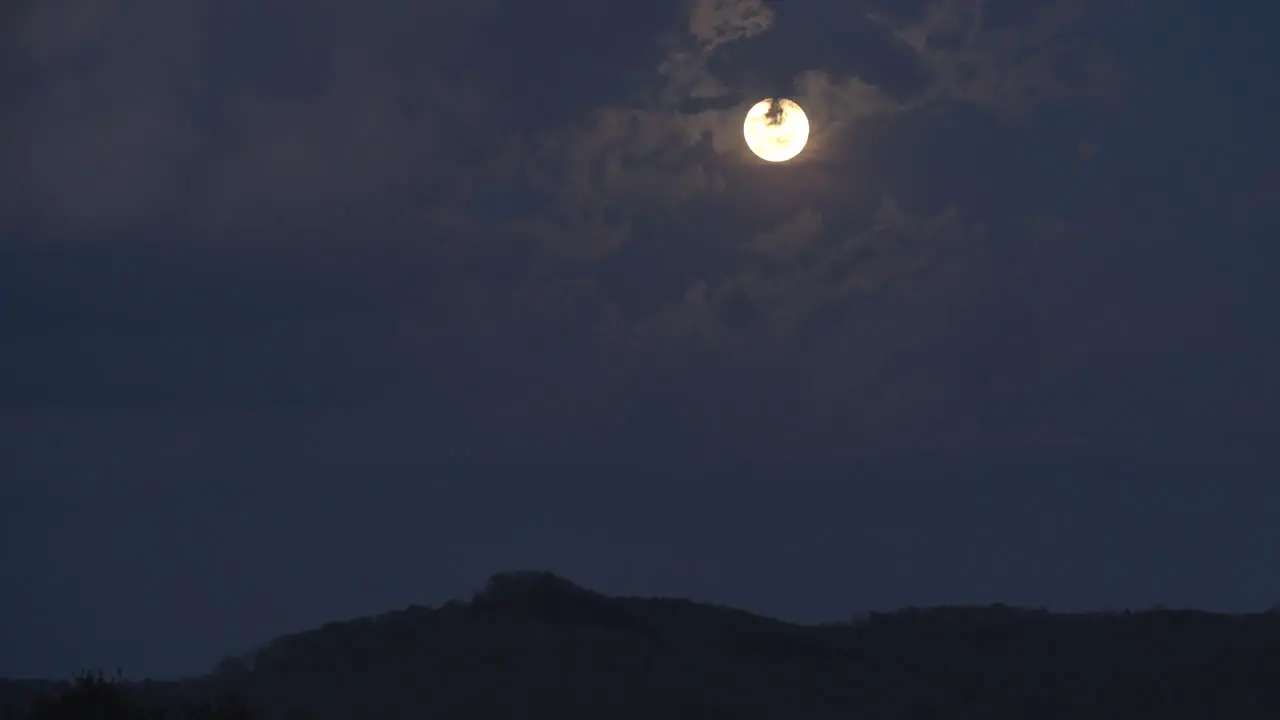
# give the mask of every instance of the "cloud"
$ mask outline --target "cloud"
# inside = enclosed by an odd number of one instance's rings
[[[361,9],[335,2],[312,3],[305,12],[252,9],[247,3],[198,0],[146,9],[108,0],[51,0],[26,4],[6,32],[13,62],[38,81],[12,90],[17,111],[7,118],[0,153],[9,158],[0,178],[19,198],[19,208],[55,234],[89,234],[157,224],[230,226],[288,220],[295,224],[318,224],[380,193],[401,191],[420,174],[439,180],[465,143],[456,141],[462,129],[482,130],[486,99],[433,69],[466,46],[466,37],[488,19],[495,6],[488,2],[400,3]],[[434,112],[437,98],[451,98],[451,113]]]
[[[978,5],[976,14],[953,2],[931,3],[919,16],[866,23],[865,32],[880,32],[920,59],[931,82],[914,96],[872,84],[858,64],[802,67],[790,78],[792,93],[811,116],[815,130],[809,150],[788,167],[761,174],[741,141],[741,117],[756,98],[735,90],[736,66],[769,62],[751,55],[751,45],[800,24],[830,21],[825,17],[806,17],[803,3],[776,12],[754,1],[689,3],[685,23],[666,42],[664,59],[633,95],[538,133],[524,133],[503,148],[502,161],[464,183],[444,203],[450,228],[467,227],[481,244],[499,235],[523,238],[546,263],[522,277],[517,296],[535,297],[557,262],[572,264],[573,289],[559,301],[580,304],[585,295],[600,308],[598,327],[612,346],[652,351],[715,347],[785,355],[823,324],[813,319],[885,290],[910,294],[936,256],[968,238],[980,255],[981,223],[954,204],[908,212],[876,178],[877,168],[854,163],[826,166],[832,155],[892,138],[896,120],[956,100],[999,110],[1028,109],[1033,98],[1064,92],[1022,48],[1068,33],[1079,17],[1047,5],[1024,23],[986,29]],[[467,211],[476,196],[491,198],[494,186],[503,186],[502,197],[525,192],[544,200],[515,211],[491,201]],[[646,291],[619,290],[612,279],[624,274],[645,279]],[[980,61],[985,74],[966,81],[963,66]],[[949,33],[963,36],[945,48],[936,38]],[[966,284],[952,278],[947,292]]]
[[[429,182],[448,153],[448,125],[411,105],[420,93],[401,85],[399,79],[371,67],[353,63],[342,65],[326,92],[314,97],[288,98],[247,91],[228,98],[226,131],[238,140],[219,144],[220,151],[199,194],[199,215],[205,222],[233,226],[306,217],[309,224],[321,224],[350,211],[352,204],[404,191],[412,181]]]
[[[1023,114],[1037,104],[1070,98],[1114,101],[1125,87],[1125,79],[1113,58],[1100,44],[1089,39],[1089,29],[1106,21],[1108,8],[1098,3],[1055,0],[1027,5],[1027,20],[1014,24],[991,27],[987,21],[986,0],[941,0],[930,5],[920,19],[902,24],[877,15],[871,16],[894,31],[895,36],[917,54],[932,77],[932,85],[921,101],[930,103],[957,101],[989,108],[1010,114]]]
[[[380,213],[428,217],[457,199],[456,180],[530,138],[537,147],[524,169],[547,177],[558,171],[543,166],[560,151],[574,153],[560,187],[560,214],[574,198],[637,195],[632,211],[652,212],[664,196],[676,206],[722,182],[719,171],[686,151],[706,138],[720,155],[741,155],[741,110],[755,100],[752,73],[776,73],[773,48],[763,57],[749,47],[774,33],[796,53],[805,33],[843,22],[858,28],[860,49],[879,45],[862,40],[878,32],[914,53],[934,77],[933,88],[913,101],[876,82],[878,63],[902,60],[869,56],[848,67],[819,59],[793,70],[787,82],[814,122],[813,146],[800,162],[820,157],[825,143],[839,144],[857,123],[948,98],[1007,108],[1024,107],[1028,97],[1064,91],[1055,69],[1069,58],[1079,69],[1101,55],[1076,56],[1070,30],[1092,15],[1054,2],[1020,26],[986,29],[980,1],[943,0],[915,20],[868,24],[856,11],[815,9],[802,2],[775,7],[760,0],[689,0],[678,19],[659,6],[595,33],[574,35],[575,4],[561,0],[529,13],[491,2],[391,3],[372,10],[329,1],[311,5],[306,13],[196,0],[146,12],[109,0],[53,0],[24,4],[8,31],[10,54],[42,80],[19,96],[0,148],[9,159],[3,180],[26,212],[68,232],[85,232],[158,222],[224,225],[282,221],[318,224],[380,201]],[[533,68],[497,67],[470,38],[506,33],[548,60],[546,75]],[[601,238],[614,237],[628,225],[584,206],[582,219],[543,217],[522,224],[545,238],[578,226]],[[534,43],[529,27],[565,32],[564,51],[589,47],[597,62],[550,63],[558,49]],[[562,109],[563,101],[586,87],[603,99],[590,109]],[[633,39],[629,27],[660,23],[672,21],[668,35]],[[593,65],[638,81],[624,88],[588,73]],[[633,48],[634,57],[607,55],[614,45]],[[939,46],[935,38],[959,33],[959,44]],[[437,206],[432,210],[392,207],[413,201]],[[715,106],[691,109],[694,100],[715,100]],[[658,62],[644,67],[646,45]],[[546,103],[532,116],[526,104]]]
[[[101,37],[120,13],[119,0],[67,0],[63,2],[30,2],[16,11],[12,37],[15,41],[11,47],[30,61],[40,65],[46,65],[64,60]]]
[[[773,228],[757,233],[748,246],[748,250],[777,260],[787,260],[810,248],[823,229],[823,218],[821,212],[811,209],[803,209],[794,217]]]
[[[768,30],[773,23],[773,10],[761,0],[692,0],[689,16],[689,32],[695,39],[704,55],[708,55],[727,42],[753,37]]]
[[[1036,186],[1006,159],[1021,137],[991,127],[981,147],[951,125],[999,114],[1033,115],[1042,104],[1112,87],[1109,58],[1087,32],[1100,16],[1097,3],[1040,2],[1011,22],[993,22],[988,3],[959,0],[892,4],[896,11],[868,17],[867,8],[889,4],[712,0],[614,5],[569,0],[353,4],[322,0],[303,6],[203,0],[141,10],[124,3],[49,0],[27,4],[5,56],[19,59],[27,84],[0,88],[16,111],[0,121],[0,188],[44,229],[31,237],[38,244],[85,237],[123,244],[149,242],[170,251],[197,244],[221,259],[337,269],[322,294],[257,289],[254,303],[280,311],[294,301],[347,318],[343,306],[316,298],[356,288],[379,297],[360,348],[346,348],[323,327],[290,328],[286,339],[258,339],[297,361],[331,352],[333,374],[316,370],[316,387],[351,371],[376,376],[379,352],[431,378],[405,397],[441,397],[469,426],[519,437],[532,425],[546,435],[625,425],[633,415],[697,429],[723,405],[759,400],[721,439],[774,433],[786,411],[831,394],[909,424],[920,406],[946,406],[947,392],[920,391],[931,371],[878,385],[887,368],[946,330],[950,309],[1002,281],[989,231],[989,214],[1054,214],[1026,200]],[[744,149],[741,122],[748,105],[777,93],[797,99],[813,122],[810,146],[793,164],[764,167]],[[139,341],[118,352],[143,356],[119,376],[142,388],[161,360],[182,369],[178,346],[153,347]],[[213,404],[208,386],[174,401]],[[24,354],[24,369],[38,366],[41,351]],[[1031,230],[1001,242],[1031,245]],[[218,276],[234,287],[246,282],[227,270]],[[230,358],[250,366],[256,349]],[[366,328],[364,316],[334,326]]]
[[[102,101],[92,125],[65,121],[89,100],[83,88],[65,86],[25,109],[14,130],[20,136],[39,135],[39,139],[12,151],[9,172],[21,173],[23,199],[55,222],[77,228],[116,227],[155,217],[157,201],[180,201],[177,192],[200,142],[200,133],[182,113],[163,100],[129,93]]]
[[[770,356],[793,350],[809,320],[826,308],[837,307],[855,296],[871,294],[928,266],[935,256],[965,232],[955,207],[928,217],[905,212],[892,198],[884,198],[859,231],[827,231],[821,212],[809,208],[752,238],[742,250],[760,260],[745,263],[715,283],[699,278],[690,283],[681,298],[654,316],[637,319],[625,339],[637,347],[660,351],[673,341],[706,347],[718,345],[758,350],[757,344],[767,344]]]
[[[761,0],[692,0],[692,7],[689,14],[688,31],[698,42],[704,54],[709,54],[721,45],[741,39],[750,38],[768,30],[773,22],[773,11]]]
[[[753,37],[767,31],[773,23],[773,12],[760,0],[687,0],[687,24],[684,31],[666,35],[667,53],[657,68],[659,75],[667,81],[661,97],[668,103],[678,104],[687,99],[720,98],[732,93],[732,89],[712,72],[709,66],[712,56],[722,45]]]
[[[197,89],[201,60],[192,53],[203,17],[199,4],[178,3],[147,11],[107,0],[57,0],[20,5],[16,21],[3,34],[12,40],[10,62],[43,81],[13,91],[15,109],[5,123],[0,155],[8,158],[0,178],[21,207],[33,211],[52,224],[81,229],[119,226],[154,216],[178,197],[177,190],[188,176],[203,133],[182,101]],[[167,58],[164,64],[156,64],[155,57]]]

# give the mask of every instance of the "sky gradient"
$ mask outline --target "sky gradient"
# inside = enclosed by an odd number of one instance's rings
[[[834,620],[872,609],[951,602],[1001,602],[1071,608],[1176,605],[1259,611],[1280,600],[1277,468],[1280,226],[1274,10],[1187,0],[779,0],[521,1],[21,0],[0,13],[0,218],[0,568],[0,676],[59,676],[95,666],[155,677],[204,672],[221,656],[326,621],[469,594],[496,570],[543,567],[602,592],[691,596],[803,621]],[[797,100],[813,125],[809,146],[792,162],[772,166],[749,155],[740,130],[747,107],[770,95]]]

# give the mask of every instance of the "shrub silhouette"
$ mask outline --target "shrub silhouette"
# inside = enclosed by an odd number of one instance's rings
[[[162,718],[162,714],[148,711],[133,699],[127,685],[119,679],[109,680],[97,672],[87,672],[74,679],[67,687],[57,694],[38,699],[29,716],[30,720],[152,720]]]
[[[87,672],[78,676],[55,694],[38,697],[27,716],[26,720],[250,720],[251,716],[243,702],[234,695],[221,695],[216,700],[197,703],[190,702],[174,707],[162,707],[147,703],[140,699],[137,689],[121,679],[107,679],[99,672]]]

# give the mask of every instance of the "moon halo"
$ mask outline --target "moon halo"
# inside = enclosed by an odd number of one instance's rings
[[[767,98],[755,104],[748,112],[744,122],[743,132],[748,148],[761,159],[775,163],[791,160],[805,148],[809,133],[809,123],[806,115],[797,103],[789,99]]]

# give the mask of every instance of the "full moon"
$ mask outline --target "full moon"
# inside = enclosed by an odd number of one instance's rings
[[[772,98],[767,98],[754,105],[749,111],[744,122],[744,137],[749,148],[755,155],[769,162],[782,162],[792,159],[802,151],[806,144],[809,133],[809,123],[805,114],[798,104],[785,98],[776,101]]]

